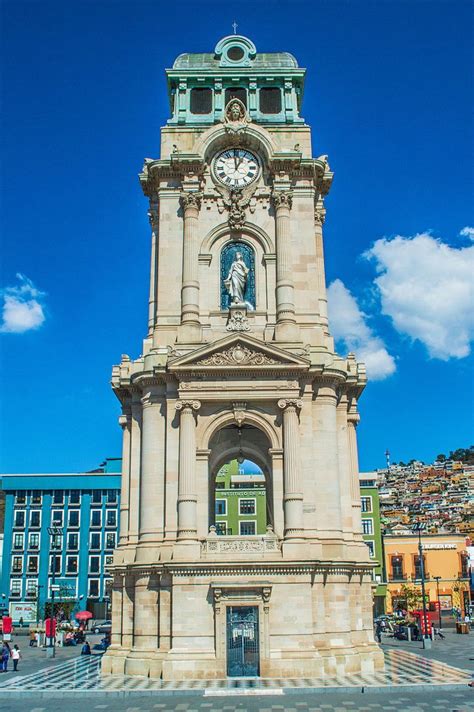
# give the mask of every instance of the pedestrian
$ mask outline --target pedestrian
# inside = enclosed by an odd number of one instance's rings
[[[8,661],[11,655],[11,651],[8,642],[4,641],[1,651],[1,668],[0,672],[8,672]]]
[[[36,642],[36,633],[34,630],[30,630],[29,638],[30,636],[29,645],[30,647],[34,647],[34,646]]]
[[[382,632],[382,628],[381,621],[377,621],[376,623],[375,634],[376,639],[378,643],[381,643],[382,642],[382,638],[381,636]]]
[[[445,635],[441,632],[440,628],[433,626],[434,635],[435,637],[438,636],[439,638],[444,640],[445,639]]]
[[[41,646],[41,635],[40,631],[36,631],[35,633],[36,645],[38,648]]]
[[[81,655],[91,655],[91,650],[90,645],[86,640],[84,644],[82,647],[81,651]]]
[[[15,673],[17,671],[18,663],[21,658],[21,653],[17,644],[15,644],[12,651],[11,650],[11,655],[13,662],[13,669]]]
[[[23,622],[23,617],[20,617],[19,621],[19,625],[22,629],[23,627],[24,620]]]

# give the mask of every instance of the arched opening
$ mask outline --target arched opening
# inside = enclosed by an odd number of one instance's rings
[[[242,241],[234,241],[225,245],[221,252],[221,263],[220,276],[221,292],[220,296],[221,310],[226,311],[232,302],[232,288],[229,287],[232,277],[231,273],[233,265],[240,261],[246,268],[235,276],[238,282],[240,279],[240,287],[241,295],[238,300],[245,303],[248,309],[253,310],[256,308],[255,275],[255,257],[253,247]]]
[[[270,449],[271,445],[265,433],[252,425],[230,425],[218,430],[211,439],[210,443],[209,520],[209,525],[215,527],[217,535],[234,536],[264,535],[269,525],[273,527],[273,500]]]

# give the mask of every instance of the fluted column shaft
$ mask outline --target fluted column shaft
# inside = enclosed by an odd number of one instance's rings
[[[325,274],[323,235],[323,226],[325,218],[325,210],[323,200],[320,198],[317,203],[315,210],[315,235],[316,263],[317,267],[316,276],[318,299],[318,311],[326,332],[328,332],[327,297]]]
[[[280,340],[291,340],[296,337],[296,324],[294,298],[294,289],[293,278],[290,212],[292,203],[291,193],[282,191],[273,192],[273,199],[275,211],[276,229],[276,310],[277,323],[276,334]]]
[[[339,477],[340,481],[342,528],[347,534],[352,534],[353,528],[352,497],[352,473],[350,460],[347,415],[348,399],[346,393],[340,393],[336,410],[337,430],[338,454]]]
[[[137,543],[139,531],[140,497],[140,478],[141,456],[141,439],[142,417],[142,405],[138,394],[134,394],[132,402],[131,417],[130,471],[129,504],[129,519],[128,540],[130,544]]]
[[[284,476],[284,503],[285,539],[301,537],[304,528],[303,519],[303,499],[301,483],[300,442],[298,411],[303,404],[300,400],[280,400],[277,405],[283,410]]]
[[[182,193],[181,201],[183,208],[183,258],[181,304],[181,324],[184,328],[180,329],[182,340],[200,340],[201,333],[199,315],[198,244],[198,220],[201,196],[197,192]]]
[[[316,392],[313,409],[315,426],[313,439],[318,487],[317,511],[318,528],[328,536],[332,535],[340,536],[341,526],[341,503],[338,449],[337,420],[337,396],[335,383],[322,381],[315,384]]]
[[[129,526],[129,504],[130,482],[130,456],[131,434],[131,413],[130,409],[125,409],[119,419],[119,423],[123,431],[122,440],[122,469],[121,484],[120,507],[119,538],[119,544],[124,545],[128,542]]]
[[[197,540],[197,514],[196,471],[196,454],[195,421],[194,412],[198,410],[201,405],[199,401],[177,401],[176,408],[180,414],[178,493],[178,540]]]
[[[142,399],[142,435],[140,489],[140,528],[139,535],[140,541],[157,541],[163,537],[163,523],[160,515],[163,501],[164,459],[163,447],[164,437],[164,418],[162,411],[163,397],[156,393],[148,392]]]
[[[359,473],[358,454],[356,428],[360,419],[355,402],[350,404],[348,415],[348,433],[349,451],[351,475],[351,492],[353,519],[353,528],[355,533],[359,533],[362,531],[361,516],[361,503],[360,494]]]

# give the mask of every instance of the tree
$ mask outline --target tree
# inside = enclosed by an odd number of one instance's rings
[[[445,462],[447,458],[445,457],[447,456],[442,453],[437,455],[436,460],[439,462]]]
[[[422,594],[421,589],[414,586],[403,584],[401,587],[401,592],[399,597],[406,600],[406,606],[408,611],[419,610],[422,606]]]

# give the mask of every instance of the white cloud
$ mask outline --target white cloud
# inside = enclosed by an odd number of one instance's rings
[[[392,239],[379,239],[364,255],[374,261],[378,275],[375,280],[381,299],[382,313],[390,317],[397,331],[423,343],[431,357],[446,360],[450,358],[462,358],[470,354],[470,341],[474,335],[474,301],[473,284],[474,246],[456,249],[424,232],[411,237],[396,236]],[[469,236],[471,228],[465,228],[460,232]]]
[[[474,228],[472,227],[467,226],[462,229],[461,230],[459,234],[462,236],[469,238],[472,241],[474,241]]]
[[[388,352],[382,339],[374,334],[366,321],[366,315],[360,310],[356,300],[345,286],[341,280],[337,279],[328,286],[328,309],[330,328],[333,335],[337,341],[343,342],[348,351],[354,351],[359,359],[366,364],[368,377],[373,380],[382,380],[395,372],[396,368],[395,360]]]
[[[45,320],[45,316],[42,303],[43,293],[39,291],[29,279],[18,272],[16,276],[19,282],[18,286],[8,287],[0,291],[3,298],[2,317],[2,322],[0,326],[0,332],[7,333],[23,333],[27,331],[39,328]]]

